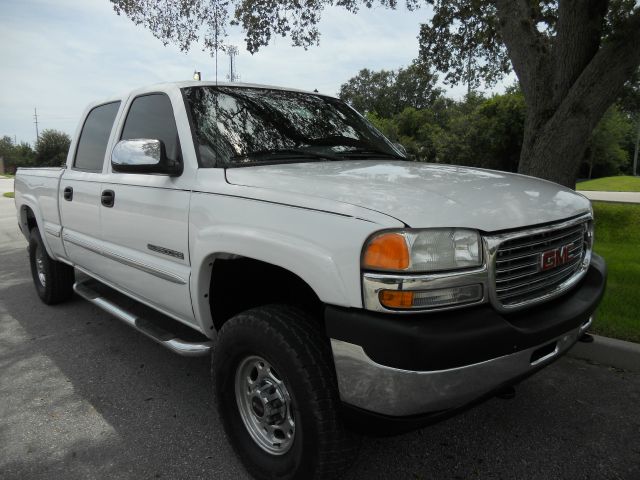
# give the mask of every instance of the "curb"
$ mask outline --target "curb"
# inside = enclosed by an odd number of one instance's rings
[[[591,343],[586,343],[578,342],[566,355],[580,359],[588,360],[617,368],[634,372],[640,372],[640,344],[615,339],[591,334],[595,340]]]

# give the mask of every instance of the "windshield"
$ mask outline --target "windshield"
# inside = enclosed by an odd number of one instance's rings
[[[369,158],[375,159],[386,158],[404,159],[401,153],[378,131],[352,108],[337,99],[311,94],[271,89],[241,87],[205,86],[183,88],[185,101],[191,116],[194,137],[199,154],[200,167],[233,167],[259,164],[310,161],[328,161]]]

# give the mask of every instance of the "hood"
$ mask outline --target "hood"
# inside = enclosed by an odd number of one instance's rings
[[[305,163],[233,168],[226,170],[227,181],[232,184],[294,193],[342,202],[377,211],[393,217],[414,228],[437,227],[467,227],[489,232],[528,226],[560,220],[590,211],[590,201],[572,190],[551,182],[516,174],[473,168],[448,165],[419,163],[404,161],[376,161],[359,160],[352,161]]]

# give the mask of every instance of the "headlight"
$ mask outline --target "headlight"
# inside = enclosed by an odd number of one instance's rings
[[[379,233],[370,238],[363,251],[362,263],[363,269],[370,270],[414,272],[427,272],[458,269],[480,266],[482,262],[480,242],[480,236],[477,231],[466,229],[444,228],[440,229],[416,230],[404,230]]]

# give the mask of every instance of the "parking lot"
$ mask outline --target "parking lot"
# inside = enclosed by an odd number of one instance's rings
[[[80,299],[54,307],[43,306],[32,287],[24,240],[17,230],[12,200],[0,196],[0,478],[5,479],[215,479],[248,478],[226,441],[212,404],[208,359],[185,359],[168,351]],[[640,376],[566,357],[523,383],[512,400],[493,399],[457,417],[425,429],[393,438],[363,438],[360,456],[347,478],[388,479],[640,479]],[[12,188],[9,180],[0,180],[0,193]]]

